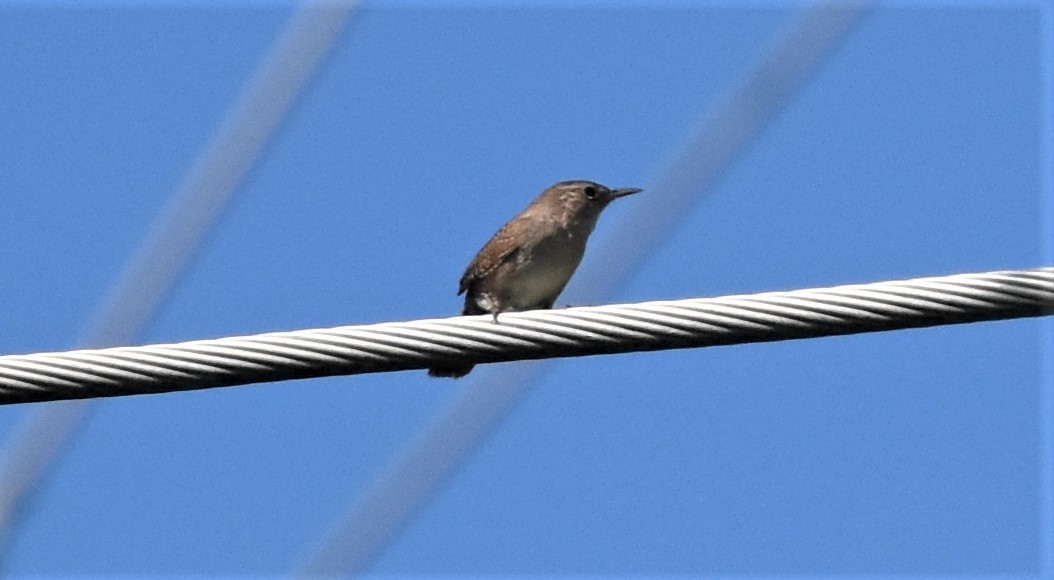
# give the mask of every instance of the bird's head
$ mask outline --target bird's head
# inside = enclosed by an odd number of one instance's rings
[[[543,192],[536,202],[541,202],[550,207],[560,208],[563,219],[568,222],[587,220],[591,223],[595,221],[603,209],[615,199],[637,193],[643,190],[636,188],[623,188],[613,189],[592,181],[576,180],[559,182]]]

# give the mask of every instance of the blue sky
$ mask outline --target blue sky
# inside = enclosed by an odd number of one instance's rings
[[[780,343],[570,359],[552,363],[526,396],[366,569],[374,574],[1022,574],[1053,574],[1054,329],[1050,320],[1025,320]],[[801,11],[796,3],[679,3],[650,7],[592,3],[569,9],[538,4],[429,6],[363,3],[178,282],[134,343],[165,342],[270,331],[443,316],[458,313],[457,281],[470,258],[496,229],[553,181],[579,178],[647,189],[722,98]],[[858,23],[614,294],[598,300],[623,302],[765,291],[1054,264],[1053,28],[1049,2],[881,4]],[[242,3],[43,5],[0,2],[0,271],[0,354],[71,349],[289,17],[293,5]],[[15,523],[3,555],[4,572],[14,575],[290,574],[299,568],[347,508],[462,386],[405,371],[101,401]],[[654,189],[614,204],[601,219],[591,250],[634,232],[634,214],[664,198]],[[34,406],[0,407],[0,435],[5,442]],[[606,268],[588,253],[579,274]],[[510,362],[480,374],[498,380]]]

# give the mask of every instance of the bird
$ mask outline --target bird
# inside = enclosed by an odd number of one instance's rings
[[[544,191],[523,210],[496,232],[471,261],[460,280],[458,294],[466,294],[462,315],[491,314],[495,324],[501,312],[551,309],[583,258],[587,241],[602,211],[614,200],[643,191],[639,188],[610,188],[595,182],[583,180],[560,181]],[[468,375],[474,364],[450,363],[431,367],[428,376],[458,378]]]

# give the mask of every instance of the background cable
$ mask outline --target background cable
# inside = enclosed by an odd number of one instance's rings
[[[618,229],[609,242],[592,249],[586,261],[605,265],[603,269],[582,268],[562,298],[578,304],[607,300],[672,232],[702,197],[827,58],[868,12],[872,2],[819,3],[805,9],[762,50],[756,64],[746,71],[687,138],[653,182],[644,186],[648,193],[638,203],[631,222]],[[403,451],[391,460],[306,555],[300,573],[337,575],[362,571],[461,463],[521,399],[540,374],[542,363],[518,366],[498,374],[478,370],[419,431]]]
[[[169,204],[106,297],[76,344],[87,346],[103,346],[130,342],[148,323],[207,236],[235,192],[336,41],[357,2],[349,0],[311,0],[297,8],[198,157]],[[90,408],[87,402],[68,402],[35,409],[19,423],[0,452],[0,552],[5,552],[28,497],[69,445]]]

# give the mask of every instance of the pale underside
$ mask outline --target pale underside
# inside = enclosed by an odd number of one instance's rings
[[[466,294],[465,314],[478,314],[551,308],[575,271],[583,256],[587,234],[575,236],[565,229],[531,244],[512,246],[502,253],[497,264],[492,264],[477,276],[472,276],[473,268],[469,270],[463,283]]]

